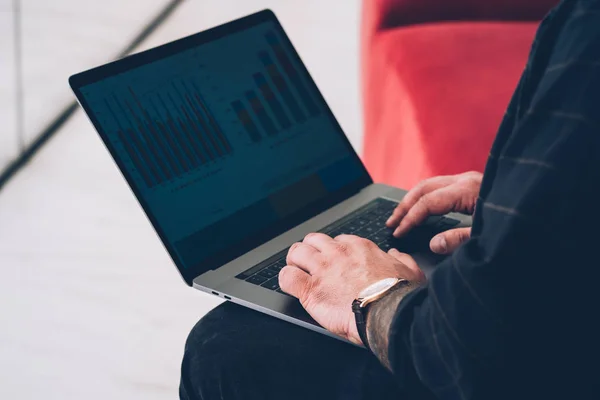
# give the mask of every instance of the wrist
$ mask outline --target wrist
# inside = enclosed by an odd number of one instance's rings
[[[420,283],[412,282],[405,285],[399,285],[393,288],[380,299],[372,304],[370,306],[366,314],[366,334],[368,343],[368,347],[379,359],[386,368],[390,369],[388,357],[389,333],[393,319],[400,303],[405,296],[420,286]]]
[[[409,283],[405,285],[399,285],[393,288],[380,299],[372,303],[366,313],[367,331],[367,336],[369,336],[369,328],[373,325],[373,320],[377,319],[377,315],[381,314],[381,310],[392,309],[395,311],[404,296],[420,285],[413,283]]]
[[[408,280],[399,278],[386,278],[375,282],[368,286],[360,292],[352,304],[352,310],[355,316],[355,324],[359,339],[357,343],[361,343],[368,349],[368,342],[366,328],[366,320],[367,312],[371,304],[379,299],[396,286],[405,285],[409,283]]]

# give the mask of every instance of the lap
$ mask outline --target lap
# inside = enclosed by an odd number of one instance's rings
[[[398,391],[389,372],[383,368],[376,358],[367,351],[255,311],[230,303],[224,303],[210,312],[196,324],[187,341],[182,368],[180,394],[183,399],[359,399],[375,398],[379,399],[398,398]]]

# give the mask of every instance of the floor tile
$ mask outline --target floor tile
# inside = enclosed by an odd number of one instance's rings
[[[25,135],[27,143],[33,141],[36,136],[65,105],[73,99],[68,83],[68,76],[112,59],[140,32],[148,21],[168,2],[164,0],[113,0],[91,1],[56,0],[50,1],[22,0],[24,85],[25,97]]]
[[[15,90],[15,80],[13,34],[13,15],[9,7],[0,7],[0,54],[2,55],[0,59],[0,121],[2,121],[2,127],[0,130],[0,170],[16,157],[18,150],[18,141],[16,125]]]

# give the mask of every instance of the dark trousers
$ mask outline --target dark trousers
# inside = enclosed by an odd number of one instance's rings
[[[204,399],[243,400],[264,399],[290,400],[297,399],[382,399],[397,399],[401,398],[391,375],[372,354],[365,350],[231,303],[224,303],[210,312],[195,325],[187,340],[181,371],[180,397],[187,400]]]

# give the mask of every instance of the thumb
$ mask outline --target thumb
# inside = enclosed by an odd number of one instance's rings
[[[459,228],[446,231],[434,236],[430,242],[430,247],[433,252],[439,254],[447,254],[451,253],[459,247],[460,245],[469,240],[471,232],[470,226],[465,228]]]

